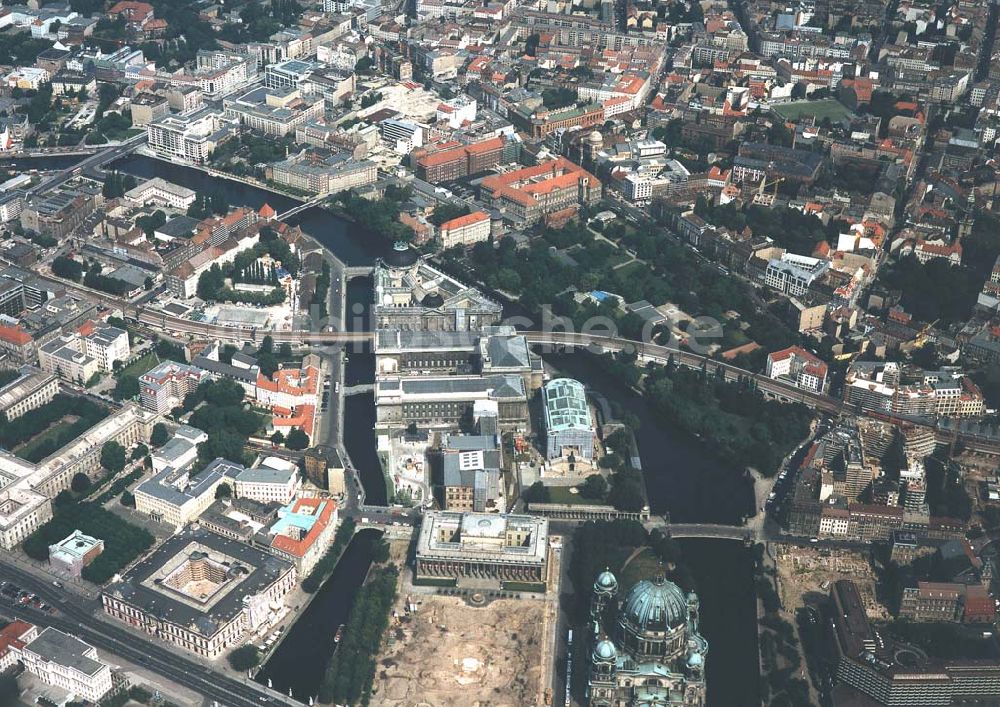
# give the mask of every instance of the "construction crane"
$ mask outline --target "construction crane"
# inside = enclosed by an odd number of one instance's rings
[[[937,319],[932,322],[924,326],[917,334],[913,341],[913,349],[921,348],[926,342],[929,334],[940,319]]]
[[[752,199],[753,203],[758,205],[769,206],[773,204],[777,194],[777,186],[784,181],[784,178],[779,178],[769,181],[765,175],[761,180]],[[768,194],[764,191],[773,185],[775,191],[771,194]]]

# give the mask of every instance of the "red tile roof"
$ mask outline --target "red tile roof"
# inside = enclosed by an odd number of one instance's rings
[[[441,224],[440,231],[449,231],[485,221],[489,221],[489,217],[485,212],[478,211],[452,219]]]
[[[327,499],[307,498],[297,499],[292,509],[293,512],[299,512],[304,508],[312,508],[314,514],[318,512],[317,520],[307,534],[300,540],[284,535],[276,535],[272,541],[272,547],[297,557],[303,557],[319,536],[332,521],[333,514],[336,507],[333,501]]]
[[[28,344],[33,340],[31,335],[19,327],[7,326],[0,325],[0,340],[6,341],[13,344],[21,346]]]

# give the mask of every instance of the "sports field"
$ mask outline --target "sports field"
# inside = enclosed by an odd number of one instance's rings
[[[834,99],[824,99],[815,101],[798,101],[774,106],[772,109],[777,115],[786,120],[794,121],[806,116],[814,116],[820,120],[826,116],[832,121],[838,121],[851,115],[851,111]]]

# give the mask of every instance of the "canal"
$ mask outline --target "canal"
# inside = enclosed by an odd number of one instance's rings
[[[303,703],[316,696],[334,648],[334,636],[339,626],[346,623],[350,609],[371,565],[372,549],[382,532],[372,529],[358,531],[347,547],[331,575],[311,600],[308,607],[288,631],[282,642],[254,678],[265,686],[270,681],[273,688],[297,699]]]
[[[157,176],[192,189],[201,194],[222,192],[231,206],[245,206],[259,210],[266,202],[280,214],[302,202],[246,183],[216,177],[194,168],[167,162],[140,155],[130,155],[112,163],[110,167],[143,179],[149,179]],[[328,211],[319,207],[313,207],[290,219],[289,223],[300,227],[332,252],[348,266],[370,266],[381,253],[379,238],[357,225],[340,218]]]
[[[657,415],[645,398],[608,377],[596,357],[586,353],[546,356],[546,361],[561,372],[585,382],[593,392],[605,398],[614,410],[631,413],[640,422],[635,434],[652,513],[668,513],[674,522],[740,523],[744,514],[753,512],[752,482],[739,471],[723,463],[703,444],[679,432]],[[706,668],[709,707],[752,706],[758,694],[759,674],[756,602],[751,551],[738,541],[710,539],[680,540],[684,559],[694,576],[701,605],[701,631],[711,645]]]
[[[721,463],[710,449],[666,424],[642,397],[608,377],[597,359],[588,354],[546,356],[559,370],[586,383],[591,390],[604,396],[616,410],[628,411],[640,421],[635,433],[652,511],[657,514],[668,513],[673,521],[735,523],[754,511],[751,481],[738,470]],[[707,670],[710,707],[749,706],[757,704],[758,676],[756,611],[750,552],[740,543],[721,540],[682,540],[686,562],[691,566],[701,600],[702,631],[711,644]],[[317,689],[332,644],[322,636],[343,621],[370,562],[371,539],[360,543],[357,537],[332,575],[265,668],[283,692],[290,686],[296,696],[304,700]],[[296,202],[249,185],[216,178],[197,170],[134,155],[117,163],[115,167],[144,178],[159,176],[202,192],[222,190],[231,204],[258,208],[266,202],[281,212]],[[374,398],[366,394],[345,398],[344,443],[366,489],[368,503],[385,504],[387,494],[376,451]],[[376,237],[322,209],[309,209],[298,224],[348,264],[369,265],[378,254]],[[348,283],[347,297],[348,327],[359,330],[367,326],[371,297],[371,279],[357,278]],[[345,372],[346,386],[374,381],[374,355],[366,351],[350,351]]]

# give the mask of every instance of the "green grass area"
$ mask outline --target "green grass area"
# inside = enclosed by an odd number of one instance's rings
[[[600,504],[600,502],[593,499],[584,498],[581,494],[571,492],[571,487],[553,486],[548,488],[549,491],[550,503],[573,505],[585,505]]]
[[[412,583],[415,586],[451,587],[455,587],[457,583],[457,578],[424,578],[414,577]]]
[[[507,582],[501,582],[501,589],[508,591],[540,593],[544,593],[546,588],[544,583],[537,582],[526,582],[511,581]]]
[[[838,101],[833,99],[823,99],[815,101],[797,101],[777,106],[772,109],[778,116],[786,120],[793,121],[809,116],[814,116],[818,121],[828,117],[831,121],[839,121],[853,114]]]
[[[29,557],[41,561],[47,560],[49,546],[63,540],[76,530],[104,541],[104,551],[83,570],[82,579],[102,585],[153,545],[154,538],[148,531],[131,524],[120,517],[94,504],[81,503],[71,505],[58,511],[55,516],[25,540],[23,547]]]
[[[16,456],[33,463],[40,461],[74,437],[74,424],[64,419],[57,422],[25,443],[15,448],[13,452]]]
[[[645,263],[638,261],[634,261],[616,270],[616,276],[623,280],[627,280],[635,277],[639,277],[649,273],[650,269]]]
[[[148,351],[140,357],[124,368],[119,373],[120,376],[127,375],[133,376],[137,378],[150,370],[161,361],[154,351]]]
[[[612,569],[617,575],[620,587],[630,587],[642,579],[649,579],[664,571],[664,567],[652,548],[646,547],[620,570]]]
[[[623,249],[619,249],[611,254],[607,259],[608,267],[614,267],[632,259]]]

